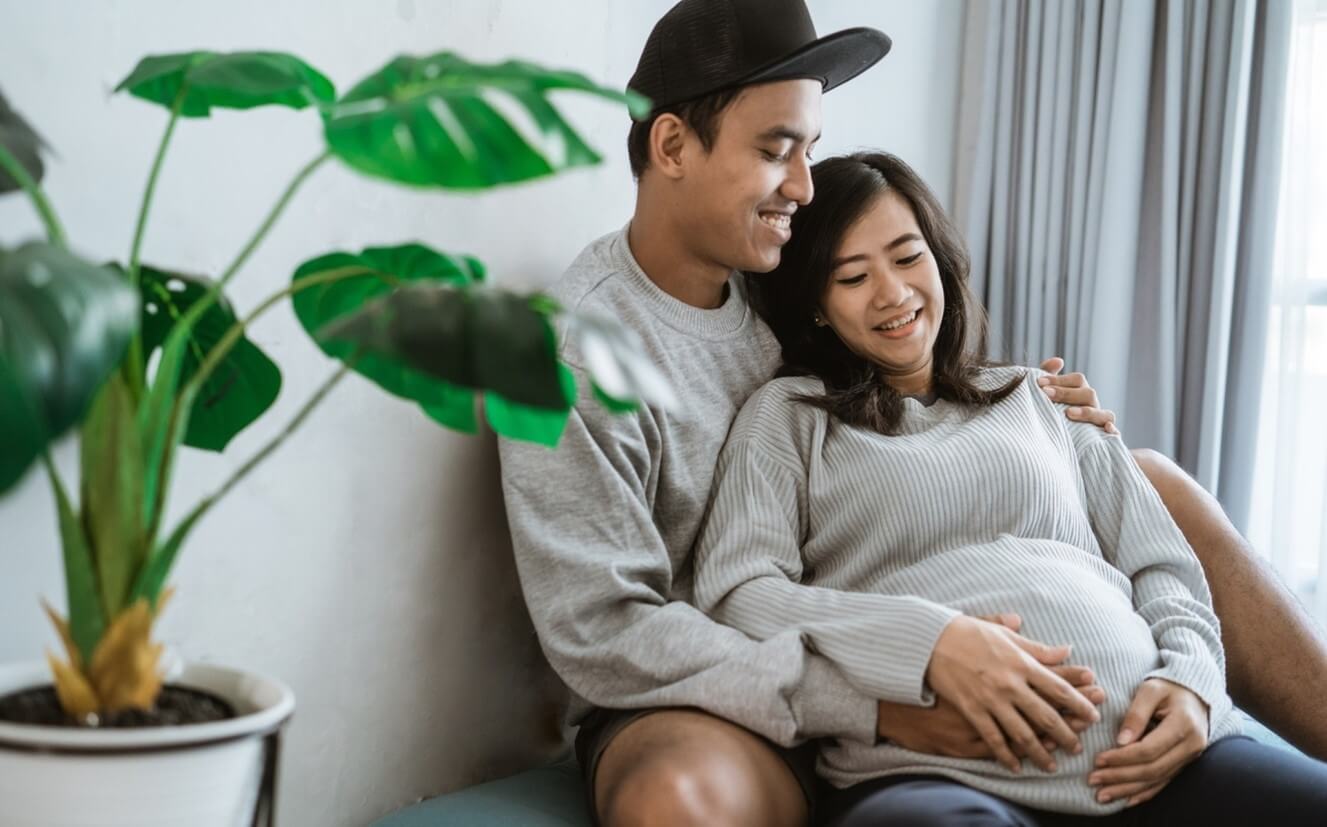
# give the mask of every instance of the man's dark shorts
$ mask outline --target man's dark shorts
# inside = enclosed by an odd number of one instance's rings
[[[600,708],[592,710],[581,724],[575,740],[575,752],[581,768],[591,814],[597,824],[597,810],[594,793],[594,780],[599,760],[610,742],[630,724],[643,717],[662,710],[658,708],[627,710],[618,710]],[[807,743],[794,748],[784,748],[762,738],[787,765],[797,780],[806,798],[809,812],[813,813],[817,786],[815,771],[816,747],[815,743]]]

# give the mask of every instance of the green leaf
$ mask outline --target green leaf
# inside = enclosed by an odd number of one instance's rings
[[[88,263],[62,249],[34,241],[11,251],[0,250],[0,373],[0,395],[25,401],[21,407],[7,408],[0,416],[8,425],[11,416],[20,426],[0,430],[0,470],[0,494],[21,475],[23,467],[82,417],[104,381],[120,363],[128,343],[138,329],[138,295],[119,273]]]
[[[217,452],[223,451],[231,439],[260,417],[273,403],[279,394],[282,378],[278,366],[247,337],[241,337],[204,383],[192,406],[183,443],[192,447]],[[213,282],[205,277],[165,271],[142,265],[140,274],[143,298],[141,325],[145,360],[165,342],[169,333],[189,309],[210,291]],[[238,321],[230,303],[222,296],[197,320],[189,336],[181,369],[180,383],[186,382],[194,376],[206,355]]]
[[[495,432],[507,438],[541,444],[551,448],[556,446],[570,416],[570,406],[563,410],[550,410],[522,405],[508,400],[491,392],[484,395],[486,419]],[[574,401],[576,394],[576,385],[574,376],[566,366],[558,364],[558,377],[564,393],[568,399]]]
[[[354,313],[328,324],[317,335],[324,339],[347,342],[367,352],[398,359],[411,367],[457,386],[494,393],[523,406],[559,411],[568,409],[576,396],[567,397],[559,380],[555,335],[546,317],[535,310],[527,297],[499,290],[430,285],[409,285],[367,304]]]
[[[95,567],[102,604],[108,617],[116,617],[126,605],[130,587],[146,556],[143,501],[144,457],[132,394],[120,371],[112,375],[96,398],[82,426],[80,443],[81,477],[80,495],[83,524]]]
[[[39,183],[44,173],[44,167],[40,153],[46,146],[41,138],[21,116],[10,107],[4,96],[0,93],[0,147],[8,151],[34,181]],[[0,193],[18,190],[21,186],[7,173],[0,168]]]
[[[677,406],[677,397],[670,383],[645,350],[637,334],[616,320],[578,312],[565,312],[560,317],[567,335],[570,349],[579,355],[579,360],[590,378],[595,395],[609,410],[622,411],[634,410],[639,400],[666,409]]]
[[[0,359],[0,445],[4,446],[0,453],[0,492],[4,492],[19,481],[46,444],[46,433],[31,402],[23,388],[12,364],[6,359]]]
[[[205,499],[179,524],[163,544],[156,549],[142,568],[132,588],[130,599],[131,604],[140,599],[147,599],[153,608],[157,607],[163,588],[184,541],[197,522],[206,512],[210,503]]]
[[[591,387],[594,397],[603,406],[612,412],[617,413],[627,413],[635,411],[639,408],[639,403],[633,400],[626,400],[618,399],[606,393],[596,384],[592,382]]]
[[[187,429],[196,394],[191,385],[181,383],[183,365],[188,358],[191,330],[185,324],[176,324],[166,338],[152,383],[138,411],[137,420],[144,451],[144,478],[142,502],[147,542],[153,543],[164,510],[176,448]]]
[[[443,382],[438,382],[428,398],[420,401],[420,406],[426,415],[443,426],[465,433],[474,433],[478,431],[478,420],[476,410],[474,392],[468,389],[452,387]]]
[[[85,665],[89,663],[106,627],[106,617],[98,595],[94,567],[80,520],[62,489],[52,476],[52,489],[56,501],[65,576],[70,632]]]
[[[288,54],[272,52],[248,52],[222,53],[197,51],[144,57],[114,91],[127,91],[134,96],[172,109],[183,87],[184,96],[179,113],[185,117],[208,117],[212,108],[246,109],[272,104],[299,110],[310,105],[325,106],[335,99],[335,88],[326,77],[300,59]]]
[[[478,429],[472,392],[452,386],[406,364],[399,359],[370,353],[357,354],[353,344],[321,340],[316,333],[333,320],[347,316],[377,298],[384,296],[400,285],[412,283],[466,285],[483,281],[484,267],[477,259],[440,253],[417,243],[387,248],[369,248],[358,254],[338,252],[320,256],[299,266],[291,282],[315,284],[295,293],[291,303],[302,326],[326,354],[344,362],[354,357],[354,370],[396,396],[417,402],[427,415],[445,426],[470,433]]]
[[[625,104],[636,114],[649,111],[648,101],[636,94],[598,86],[580,74],[548,69],[518,60],[494,65],[473,64],[449,52],[423,57],[399,57],[359,83],[332,106],[324,125],[329,150],[351,167],[366,174],[406,184],[472,190],[528,180],[575,167],[597,164],[601,159],[549,101],[550,92],[564,90],[590,94]]]

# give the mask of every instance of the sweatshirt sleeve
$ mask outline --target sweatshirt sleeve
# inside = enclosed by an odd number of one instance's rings
[[[711,509],[697,547],[697,604],[717,619],[761,640],[772,640],[795,630],[844,672],[859,691],[886,701],[922,706],[933,705],[934,697],[924,680],[936,640],[958,611],[919,597],[850,592],[804,585],[800,542],[805,533],[800,515],[805,514],[805,472],[761,449],[759,439],[788,439],[789,428],[772,427],[755,436],[729,441],[719,464]]]
[[[1075,433],[1089,516],[1106,560],[1132,580],[1134,610],[1148,623],[1161,654],[1162,665],[1147,676],[1161,678],[1186,687],[1199,696],[1209,707],[1209,722],[1217,719],[1226,704],[1225,663],[1219,626],[1201,564],[1154,490],[1119,437],[1107,435],[1092,426],[1071,426],[1091,429]]]
[[[556,450],[500,439],[500,455],[505,502],[521,584],[541,645],[555,671],[571,689],[596,706],[613,708],[696,707],[733,722],[786,746],[826,735],[873,744],[875,738],[877,704],[853,687],[835,665],[810,651],[795,628],[759,641],[714,621],[688,603],[668,599],[675,568],[652,515],[651,494],[658,469],[657,436],[650,411],[615,416],[593,401],[575,407]]]

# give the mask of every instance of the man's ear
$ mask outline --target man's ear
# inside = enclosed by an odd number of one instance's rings
[[[690,127],[675,114],[668,113],[657,116],[651,128],[649,138],[650,166],[666,177],[675,180],[681,178],[684,172],[683,168],[691,131]]]

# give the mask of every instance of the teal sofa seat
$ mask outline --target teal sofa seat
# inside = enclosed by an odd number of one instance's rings
[[[592,827],[579,768],[573,758],[560,762],[430,799],[391,814],[373,823],[371,827],[542,827]]]
[[[400,810],[373,823],[370,827],[450,827],[456,825],[467,827],[590,827],[591,823],[578,766],[572,758],[558,763],[437,797]],[[1245,716],[1245,734],[1267,744],[1293,750],[1291,746],[1252,718]]]

